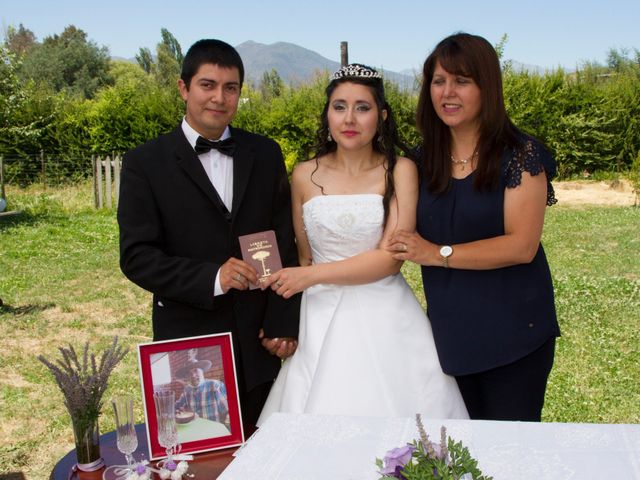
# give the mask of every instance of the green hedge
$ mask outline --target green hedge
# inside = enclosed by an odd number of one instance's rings
[[[561,178],[587,172],[626,172],[640,151],[640,67],[634,71],[623,72],[609,76],[591,76],[581,72],[567,74],[561,70],[541,76],[505,71],[504,80],[505,98],[510,115],[516,125],[545,142],[557,159]]]
[[[161,84],[136,65],[115,63],[111,72],[115,79],[114,84],[103,88],[90,100],[52,92],[32,82],[21,84],[8,66],[12,63],[10,57],[0,69],[0,88],[4,98],[0,105],[0,155],[25,157],[42,151],[75,158],[96,154],[123,152],[174,127],[182,117],[184,108],[176,88]],[[578,72],[568,73],[560,70],[541,75],[513,71],[508,65],[504,74],[504,86],[507,108],[516,125],[545,142],[558,160],[560,178],[598,172],[627,173],[640,152],[640,65],[632,61],[613,69],[588,65]],[[313,81],[297,86],[279,86],[277,90],[245,85],[235,125],[272,137],[281,144],[289,170],[298,160],[307,158],[314,144],[319,114],[322,110],[327,74],[319,74]],[[415,129],[414,113],[417,100],[417,90],[405,91],[387,82],[387,95],[407,144],[415,145],[420,141]]]

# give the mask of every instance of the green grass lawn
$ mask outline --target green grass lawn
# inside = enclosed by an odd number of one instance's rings
[[[25,211],[19,216],[0,218],[0,297],[5,303],[0,309],[0,333],[5,341],[0,357],[0,475],[21,471],[27,479],[45,479],[58,459],[73,447],[73,433],[60,393],[47,369],[35,358],[40,354],[55,357],[57,347],[69,343],[79,347],[87,340],[100,349],[108,345],[115,334],[131,350],[112,375],[100,422],[101,431],[113,430],[113,414],[108,399],[113,393],[134,392],[138,422],[143,418],[135,345],[150,340],[150,295],[127,281],[118,269],[118,233],[114,212],[97,212],[85,206],[91,205],[90,187],[49,190],[8,190],[11,206]],[[543,241],[552,270],[556,291],[556,302],[563,336],[558,340],[555,366],[550,380],[543,420],[561,422],[640,423],[640,207],[576,208],[556,206],[548,210]],[[422,298],[419,268],[407,264],[403,270],[418,297]]]

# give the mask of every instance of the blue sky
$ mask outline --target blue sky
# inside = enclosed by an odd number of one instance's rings
[[[640,0],[539,0],[535,2],[450,0],[437,2],[414,0],[324,0],[308,2],[304,0],[239,0],[191,2],[170,1],[76,0],[0,0],[0,19],[3,37],[7,26],[22,24],[34,32],[38,39],[60,32],[70,23],[82,29],[99,45],[107,46],[113,56],[132,58],[141,46],[154,50],[164,26],[179,40],[184,51],[199,38],[220,38],[235,46],[247,40],[268,44],[280,41],[295,43],[336,61],[340,59],[340,41],[349,41],[349,61],[364,63],[390,70],[419,69],[426,56],[439,40],[456,31],[465,31],[483,36],[495,45],[505,32],[509,36],[504,57],[528,64],[550,68],[560,66],[572,69],[586,60],[604,62],[609,48],[640,48]]]

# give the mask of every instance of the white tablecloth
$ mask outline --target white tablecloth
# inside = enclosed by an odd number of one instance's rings
[[[446,426],[448,435],[468,447],[484,474],[493,476],[495,480],[590,479],[640,479],[640,425],[578,424],[510,422],[455,420],[425,420],[424,425],[432,440],[439,440],[441,424]],[[218,479],[223,480],[363,480],[380,478],[374,462],[392,448],[401,446],[418,437],[414,418],[382,418],[281,414],[273,414],[238,453],[234,460]]]

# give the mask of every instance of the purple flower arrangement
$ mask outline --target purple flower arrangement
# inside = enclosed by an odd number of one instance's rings
[[[118,345],[117,336],[99,358],[94,354],[89,352],[89,342],[86,343],[80,356],[72,346],[59,348],[60,358],[53,360],[49,360],[40,354],[38,358],[51,372],[64,397],[64,403],[71,417],[76,443],[76,453],[78,457],[78,466],[82,471],[85,467],[91,472],[93,463],[100,458],[99,446],[98,419],[102,405],[102,398],[107,388],[109,376],[113,370],[129,350]]]
[[[89,354],[89,342],[85,343],[81,357],[70,344],[69,348],[60,347],[61,358],[54,361],[50,361],[41,355],[37,358],[50,370],[63,394],[65,405],[73,419],[84,417],[98,417],[102,404],[102,397],[107,388],[109,376],[115,367],[126,354],[128,350],[119,346],[116,336],[110,346],[104,351],[99,359],[93,354]]]
[[[416,422],[420,438],[402,447],[389,450],[383,459],[375,459],[381,475],[380,480],[387,479],[414,480],[489,480],[493,477],[484,476],[478,468],[476,460],[472,458],[467,448],[463,446],[461,442],[455,442],[452,438],[447,436],[445,426],[441,427],[440,436],[440,441],[437,443],[430,440],[423,426],[421,415],[417,413]]]

